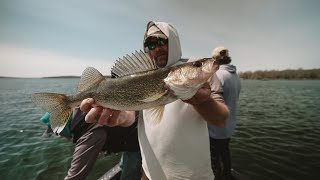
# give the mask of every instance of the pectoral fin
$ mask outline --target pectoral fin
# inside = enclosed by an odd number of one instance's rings
[[[160,123],[163,116],[165,106],[158,106],[158,107],[147,109],[145,111],[145,116],[152,121],[152,123],[158,124]]]

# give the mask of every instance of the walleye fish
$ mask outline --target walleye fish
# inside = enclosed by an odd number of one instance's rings
[[[152,110],[155,122],[160,122],[164,109],[164,105],[179,99],[185,100],[191,98],[204,83],[217,71],[219,66],[217,62],[214,58],[204,58],[193,62],[189,62],[169,67],[161,68],[157,68],[154,62],[147,53],[137,51],[130,56],[128,55],[118,60],[112,68],[112,71],[117,78],[106,78],[95,68],[89,67],[84,70],[80,79],[78,89],[78,93],[74,95],[69,95],[54,93],[34,93],[32,96],[32,101],[46,111],[50,113],[50,122],[52,130],[56,133],[60,133],[64,128],[72,111],[72,109],[80,104],[82,100],[89,97],[95,99],[95,103],[101,106],[117,110],[140,110],[147,109]]]

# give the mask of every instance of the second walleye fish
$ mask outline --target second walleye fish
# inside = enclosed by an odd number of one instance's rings
[[[202,86],[218,69],[219,65],[213,58],[206,58],[195,61],[164,68],[157,68],[151,59],[149,55],[140,51],[130,56],[125,57],[116,63],[112,70],[118,78],[106,78],[97,70],[91,67],[86,68],[83,73],[80,80],[77,94],[68,96],[68,95],[53,93],[36,93],[32,95],[33,102],[41,107],[45,110],[50,113],[50,121],[51,127],[55,133],[60,133],[65,126],[73,108],[77,106],[86,98],[93,98],[96,104],[109,108],[117,110],[139,110],[153,108],[155,115],[155,121],[160,121],[164,109],[164,105],[179,99],[185,100],[191,98]]]

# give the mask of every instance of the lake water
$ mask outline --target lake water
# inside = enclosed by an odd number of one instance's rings
[[[238,121],[235,133],[231,143],[231,147],[233,166],[239,173],[249,176],[251,180],[299,180],[303,179],[314,180],[320,180],[320,122],[320,80],[314,80],[277,80],[267,81],[243,80],[238,112]],[[43,115],[44,111],[34,105],[31,101],[31,94],[35,92],[55,92],[71,94],[76,90],[78,79],[13,79],[1,78],[0,84],[0,180],[26,180],[37,179],[56,180],[63,179],[70,163],[74,145],[69,141],[60,137],[41,138],[42,133],[45,129],[45,125],[39,122],[39,118]],[[88,179],[97,179],[116,163],[118,162],[120,155],[104,156],[102,153]]]

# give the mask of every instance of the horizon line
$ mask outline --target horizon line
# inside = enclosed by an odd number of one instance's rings
[[[79,78],[82,76],[80,75],[67,75],[51,76],[35,77],[29,77],[13,76],[1,76],[0,74],[0,78],[14,78],[18,79],[23,78],[34,79],[38,79],[55,78]],[[251,72],[253,73],[258,71],[262,71],[266,72],[271,71],[283,71],[292,70],[296,71],[303,70],[320,70],[320,68],[305,69],[301,68],[292,69],[288,68],[289,69],[279,70],[257,70],[251,71],[253,70],[243,71],[237,72],[237,74]],[[111,75],[103,75],[106,77],[111,77]]]

